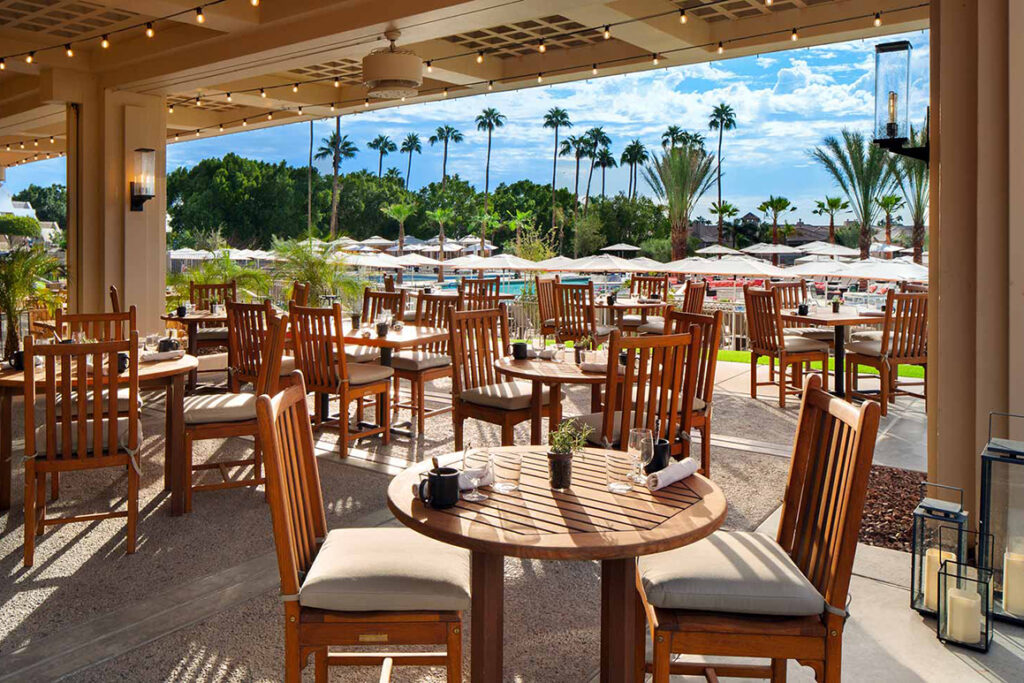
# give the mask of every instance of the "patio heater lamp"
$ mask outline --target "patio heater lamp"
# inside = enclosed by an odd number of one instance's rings
[[[909,118],[910,60],[912,46],[907,40],[878,44],[875,49],[875,91],[874,144],[893,153],[925,161],[929,161],[929,147],[927,143],[918,147],[907,147],[910,137]]]
[[[133,175],[130,185],[130,210],[134,212],[142,211],[145,203],[155,196],[155,160],[156,154],[154,149],[146,148],[136,148],[134,152],[134,162]]]
[[[1024,420],[1024,415],[992,412],[989,419],[989,439],[982,453],[981,498],[979,528],[992,547],[984,550],[992,556],[994,589],[993,612],[996,619],[1024,626],[1024,442],[1001,438],[992,438],[993,417],[1002,417],[1011,420]]]
[[[939,572],[944,561],[962,563],[966,561],[966,537],[968,514],[963,509],[963,490],[939,484],[931,484],[927,485],[959,492],[960,498],[959,503],[924,497],[913,512],[911,595],[911,607],[922,614],[936,616],[939,596]],[[942,529],[951,527],[952,532],[940,533]]]

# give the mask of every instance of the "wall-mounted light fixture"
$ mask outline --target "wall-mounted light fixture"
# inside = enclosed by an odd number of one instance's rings
[[[134,164],[130,184],[130,211],[142,211],[144,204],[155,196],[155,171],[156,153],[154,149],[148,148],[136,148],[134,152]]]

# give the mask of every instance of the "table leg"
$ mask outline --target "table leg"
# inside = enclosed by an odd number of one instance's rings
[[[164,475],[164,491],[173,491],[173,474],[172,465],[174,464],[173,445],[172,435],[174,434],[172,427],[171,409],[173,402],[173,382],[167,384],[165,391],[165,406]]]
[[[550,408],[549,427],[549,433],[556,430],[562,419],[561,403],[562,397],[560,384],[551,384],[549,387],[549,404]]]
[[[543,389],[543,384],[539,381],[532,381],[531,411],[531,445],[542,445],[542,415],[543,405],[542,401]]]
[[[167,408],[170,415],[169,421],[170,430],[165,439],[171,442],[172,462],[170,467],[172,476],[171,487],[171,515],[176,516],[184,514],[185,494],[184,487],[189,484],[185,469],[189,466],[184,453],[184,434],[183,403],[185,391],[185,377],[181,374],[173,376]]]
[[[602,595],[601,638],[601,665],[600,680],[604,683],[633,681],[635,675],[637,650],[635,641],[636,633],[635,626],[639,607],[635,581],[635,559],[602,560],[601,591]]]
[[[840,397],[845,397],[845,346],[846,326],[842,325],[836,325],[834,329],[834,386],[833,393]]]
[[[11,493],[13,462],[11,454],[12,448],[12,402],[10,393],[3,390],[0,394],[0,511],[10,510],[11,504]]]
[[[504,558],[502,555],[473,551],[471,563],[472,575],[471,582],[472,602],[471,665],[471,681],[501,681],[503,669],[503,573]]]
[[[591,405],[590,409],[592,413],[602,412],[603,407],[601,385],[597,384],[591,384]]]
[[[187,351],[189,355],[197,356],[198,342],[197,337],[198,323],[188,323],[188,340]],[[195,390],[198,383],[198,369],[196,368],[189,373],[188,382],[188,389],[190,392]]]

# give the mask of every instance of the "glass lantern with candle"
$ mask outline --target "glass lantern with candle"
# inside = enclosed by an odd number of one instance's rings
[[[989,438],[982,455],[980,523],[979,527],[991,540],[991,548],[986,551],[992,556],[994,589],[993,610],[995,618],[1024,626],[1024,442],[993,436],[994,419],[1008,431],[1011,425],[1024,427],[1024,416],[1005,413],[991,413],[989,420]]]
[[[142,211],[145,202],[154,197],[156,193],[155,186],[155,177],[156,153],[154,149],[146,148],[139,148],[134,150],[133,157],[133,165],[130,184],[130,210],[135,211]]]
[[[911,44],[906,40],[878,44],[875,49],[875,140],[890,140],[905,139],[909,138],[909,108]]]
[[[966,536],[968,516],[962,505],[963,495],[962,489],[926,482],[927,485],[958,492],[960,501],[954,502],[926,497],[916,507],[913,514],[911,596],[911,607],[923,614],[934,616],[937,612],[939,594],[938,575],[943,561],[963,562],[966,555]],[[943,527],[949,528],[943,532]]]
[[[992,638],[992,571],[982,567],[978,568],[950,560],[942,562],[938,578],[939,595],[943,597],[938,601],[937,624],[937,636],[941,641],[984,652],[988,651]]]

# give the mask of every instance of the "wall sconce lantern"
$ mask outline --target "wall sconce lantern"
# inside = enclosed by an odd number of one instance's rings
[[[130,210],[134,212],[142,211],[144,203],[155,196],[155,173],[156,153],[154,149],[146,148],[139,148],[134,150],[134,162],[132,178],[130,185]]]
[[[925,482],[928,485],[959,492],[961,501],[955,503],[926,497],[919,503],[913,513],[911,599],[911,607],[922,614],[936,616],[939,597],[939,572],[943,562],[966,562],[966,537],[968,514],[963,509],[963,491],[957,488]],[[946,527],[952,528],[953,533],[941,531]]]
[[[907,147],[910,140],[909,109],[911,44],[904,40],[880,44],[875,47],[875,96],[874,143],[890,152],[922,160],[927,162],[929,157],[926,129],[923,146]]]
[[[989,438],[982,455],[980,520],[979,529],[983,534],[982,539],[992,545],[983,551],[992,557],[993,581],[994,586],[993,609],[995,618],[1024,626],[1024,442],[1001,438],[994,438],[992,434],[993,416],[1021,420],[1024,416],[993,412],[989,419]]]

